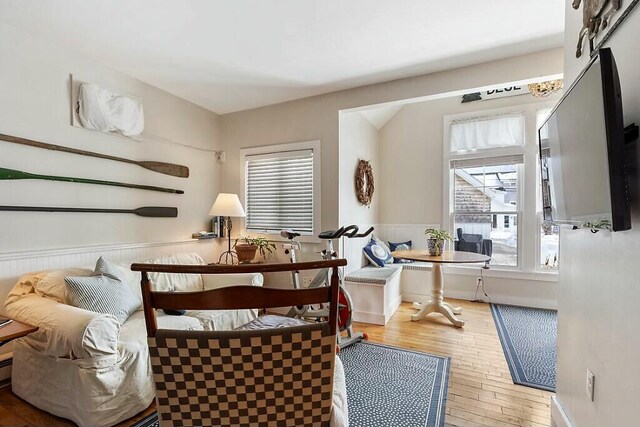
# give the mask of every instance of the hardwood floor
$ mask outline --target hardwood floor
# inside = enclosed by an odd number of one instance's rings
[[[451,357],[451,368],[445,421],[447,426],[491,426],[500,427],[523,426],[538,427],[551,425],[550,416],[550,400],[553,393],[513,384],[488,304],[476,303],[458,300],[446,300],[463,307],[463,314],[459,317],[467,322],[463,328],[454,328],[443,316],[430,315],[428,320],[411,322],[410,316],[416,312],[409,303],[404,303],[385,327],[366,324],[355,324],[356,330],[366,331],[372,341]]]
[[[462,330],[452,326],[441,316],[433,314],[429,320],[411,322],[410,317],[415,311],[409,303],[403,303],[386,327],[355,323],[355,329],[367,332],[372,341],[451,357],[451,369],[445,422],[447,426],[490,426],[500,427],[523,426],[538,427],[550,425],[550,399],[553,393],[513,384],[488,305],[456,300],[449,300],[463,307],[463,313],[460,317],[467,322]],[[10,387],[0,388],[0,426],[71,426],[75,424],[63,419],[54,417],[28,404],[11,393]],[[153,411],[153,405],[145,411],[118,425],[125,427]]]

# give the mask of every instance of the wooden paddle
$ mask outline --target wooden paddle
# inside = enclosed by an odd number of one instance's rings
[[[125,209],[111,209],[89,208],[76,208],[54,207],[41,207],[19,206],[0,206],[0,211],[18,211],[41,212],[80,212],[103,213],[126,213],[146,217],[177,217],[178,213],[178,209],[175,207],[143,207],[131,210]]]
[[[52,144],[45,143],[24,138],[0,134],[0,140],[45,149],[70,153],[116,161],[137,165],[152,171],[168,175],[185,178],[189,177],[189,168],[185,166],[168,163],[152,161],[139,161],[88,151]]]
[[[109,181],[98,180],[81,178],[60,176],[53,176],[34,174],[26,172],[3,168],[0,168],[0,180],[40,179],[45,180],[93,184],[131,188],[179,194],[183,194],[184,190],[179,190],[145,185],[133,184]]]

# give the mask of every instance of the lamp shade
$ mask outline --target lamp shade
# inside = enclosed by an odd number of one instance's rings
[[[219,193],[210,211],[209,215],[212,216],[239,217],[245,217],[246,215],[244,210],[237,195],[228,193]]]

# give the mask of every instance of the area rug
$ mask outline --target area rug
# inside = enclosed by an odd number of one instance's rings
[[[556,310],[551,310],[496,304],[491,304],[491,310],[509,369],[514,383],[535,388],[556,392],[557,329],[557,314]]]
[[[444,426],[450,358],[371,343],[357,343],[342,350],[339,356],[344,364],[348,398],[349,422],[351,427],[377,426],[430,427],[440,427]],[[157,414],[153,413],[131,427],[158,427]]]

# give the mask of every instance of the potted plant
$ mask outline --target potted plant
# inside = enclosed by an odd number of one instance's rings
[[[449,232],[445,230],[441,230],[433,228],[429,228],[425,230],[425,233],[428,237],[427,244],[428,242],[428,249],[429,255],[434,256],[438,256],[442,255],[445,240],[453,241],[452,237]]]
[[[260,237],[252,238],[248,236],[242,236],[235,239],[234,248],[238,257],[238,263],[247,263],[251,261],[255,258],[256,252],[259,252],[262,257],[266,258],[267,253],[272,253],[276,247],[275,244],[271,243],[264,237]]]

